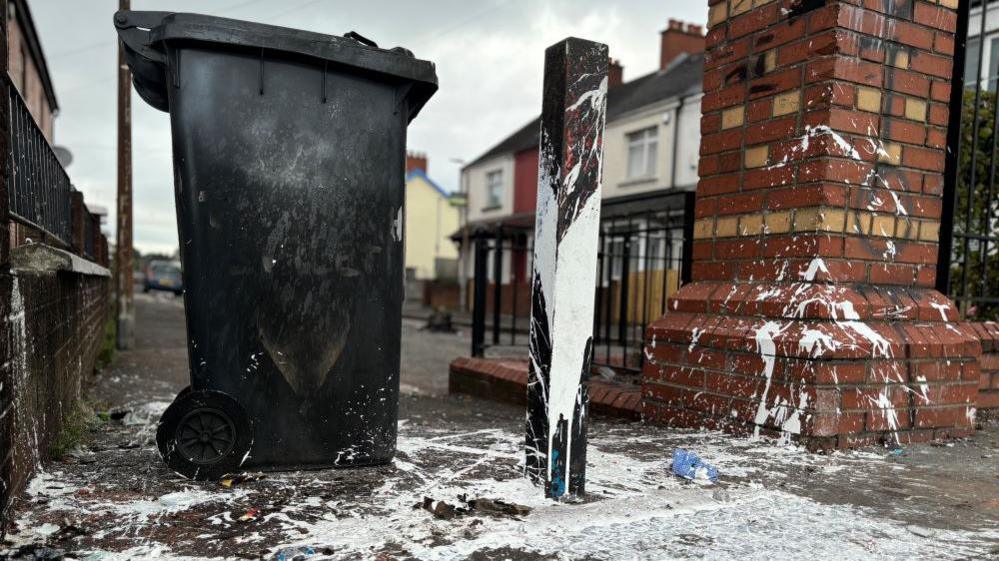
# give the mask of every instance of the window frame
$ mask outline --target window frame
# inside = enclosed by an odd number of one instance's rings
[[[630,132],[625,135],[626,156],[627,160],[626,167],[626,180],[635,180],[655,178],[658,172],[659,126],[655,125]],[[640,151],[641,163],[637,168],[633,168],[633,153],[636,149]]]
[[[486,182],[486,198],[483,210],[488,210],[497,209],[502,207],[503,187],[503,169],[491,170],[485,174]],[[495,183],[493,180],[495,177]]]

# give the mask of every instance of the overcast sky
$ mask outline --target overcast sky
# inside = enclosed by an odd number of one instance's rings
[[[539,113],[544,47],[570,35],[605,42],[625,66],[625,81],[652,71],[658,66],[659,34],[670,17],[703,24],[707,12],[705,0],[477,0],[362,1],[319,0],[132,0],[132,8],[206,13],[340,35],[353,29],[386,47],[406,46],[420,58],[435,61],[441,88],[409,129],[409,149],[428,152],[430,175],[447,190],[456,190],[460,165],[453,160],[471,160]],[[60,108],[55,127],[56,144],[66,145],[75,155],[68,174],[89,202],[109,208],[108,231],[113,234],[115,197],[116,42],[112,19],[117,0],[29,0],[54,82]],[[135,244],[142,252],[172,252],[177,245],[168,115],[154,110],[133,94],[133,144],[135,213]]]

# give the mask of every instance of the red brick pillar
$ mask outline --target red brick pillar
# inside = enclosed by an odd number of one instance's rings
[[[86,227],[85,221],[91,220],[91,216],[85,207],[83,194],[78,191],[72,191],[70,195],[71,203],[71,245],[74,253],[83,256],[85,253],[86,241],[85,239]]]
[[[954,305],[934,288],[957,0],[831,0],[801,1],[711,0],[704,81],[700,181],[697,189],[693,281],[671,299],[667,315],[648,328],[643,411],[647,421],[682,427],[718,427],[740,432],[783,434],[819,448],[919,441],[971,432],[981,345],[959,324]]]

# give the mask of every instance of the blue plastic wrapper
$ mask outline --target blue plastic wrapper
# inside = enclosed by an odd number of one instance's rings
[[[312,547],[306,546],[300,546],[296,547],[291,547],[280,550],[273,557],[274,561],[300,561],[312,556],[316,553]]]
[[[716,468],[702,461],[697,454],[683,449],[675,449],[673,456],[672,469],[673,473],[680,477],[691,480],[706,480],[714,482],[718,479],[718,472]]]

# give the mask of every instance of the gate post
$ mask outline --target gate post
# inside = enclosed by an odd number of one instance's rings
[[[590,364],[600,206],[601,181],[608,68],[608,46],[571,37],[546,49],[541,130],[539,179],[535,230],[528,394],[526,457],[527,474],[534,482],[544,484],[547,498],[578,497],[584,493],[588,397],[583,380],[588,376]]]
[[[679,427],[710,427],[798,440],[815,449],[847,448],[881,443],[894,446],[973,433],[981,347],[977,336],[960,322],[955,304],[935,289],[945,164],[959,2],[918,0],[866,2],[844,0],[790,1],[709,0],[709,29],[704,60],[700,158],[692,249],[692,280],[671,297],[666,315],[648,328],[643,378],[644,420]]]

